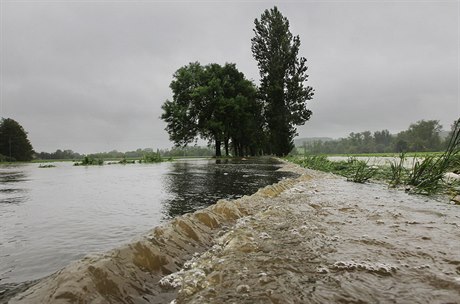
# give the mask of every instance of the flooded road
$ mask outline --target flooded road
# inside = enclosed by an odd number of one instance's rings
[[[11,303],[109,302],[114,303],[362,303],[460,303],[460,206],[422,196],[409,195],[401,191],[387,189],[384,185],[352,183],[334,175],[308,170],[289,164],[283,169],[303,175],[295,179],[288,179],[262,189],[253,195],[230,201],[223,201],[194,213],[179,217],[154,229],[134,242],[97,256],[78,261],[39,283],[26,292],[13,299]]]
[[[0,300],[2,291],[9,288],[17,283],[41,278],[88,254],[109,250],[127,242],[156,226],[179,215],[206,207],[223,198],[234,199],[254,192],[261,187],[278,181],[293,174],[275,171],[279,165],[267,159],[251,161],[221,161],[201,159],[202,160],[187,160],[155,164],[113,165],[86,167],[74,167],[69,162],[55,163],[56,168],[38,168],[39,164],[4,165],[0,167]]]
[[[175,303],[404,303],[460,303],[460,207],[420,196],[411,195],[379,185],[364,185],[347,182],[342,178],[309,170],[304,179],[275,198],[265,200],[266,205],[259,213],[239,219],[235,226],[216,241],[216,245],[210,251],[188,263],[183,270],[163,279],[163,284],[178,286],[179,293]]]

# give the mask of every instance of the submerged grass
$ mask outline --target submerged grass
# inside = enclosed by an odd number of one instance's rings
[[[141,163],[158,163],[163,161],[163,159],[160,154],[159,152],[150,152],[152,153],[148,153],[144,154],[142,159],[138,161]]]
[[[389,166],[381,166],[377,167],[368,165],[368,161],[362,161],[350,156],[347,161],[331,161],[324,155],[308,155],[287,158],[288,160],[307,168],[334,173],[345,177],[350,181],[361,183],[365,183],[371,179],[387,180],[389,187],[405,186],[411,193],[430,195],[441,191],[459,193],[454,187],[457,183],[451,183],[450,187],[446,190],[447,184],[444,179],[447,172],[451,171],[456,173],[460,172],[460,119],[455,122],[452,134],[445,152],[440,153],[424,155],[413,155],[412,167],[408,169],[404,166],[407,159],[407,155],[402,153],[397,160],[391,162]]]
[[[317,170],[334,173],[343,176],[347,178],[347,180],[359,183],[364,183],[376,175],[377,171],[377,167],[372,167],[368,165],[368,162],[364,161],[351,157],[346,161],[332,161],[328,160],[327,156],[323,155],[306,155],[300,158],[296,157],[291,157],[287,160],[296,163],[304,167],[312,169]]]

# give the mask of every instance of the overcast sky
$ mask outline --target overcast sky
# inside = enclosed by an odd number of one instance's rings
[[[257,65],[251,54],[254,21],[266,9],[276,5],[289,20],[293,34],[299,35],[302,43],[300,54],[308,59],[309,85],[314,87],[315,95],[308,105],[313,112],[311,120],[298,129],[300,137],[345,137],[351,132],[388,129],[393,133],[406,129],[412,123],[422,119],[438,119],[446,130],[460,116],[459,87],[459,1],[229,1],[19,1],[1,0],[1,84],[0,117],[14,118],[25,128],[36,151],[54,151],[58,149],[70,149],[82,153],[116,150],[123,151],[149,147],[164,148],[172,146],[164,129],[165,125],[160,119],[162,103],[172,95],[169,87],[174,71],[190,62],[198,61],[203,64],[233,62],[250,80],[259,81]]]

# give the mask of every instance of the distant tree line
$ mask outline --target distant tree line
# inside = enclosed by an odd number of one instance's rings
[[[63,150],[59,149],[54,152],[50,153],[46,152],[42,152],[35,154],[36,158],[44,160],[72,160],[81,159],[85,156],[70,150]]]
[[[166,129],[171,139],[177,147],[184,147],[200,138],[206,140],[215,147],[215,156],[220,157],[223,148],[225,155],[241,156],[250,155],[273,154],[280,156],[286,155],[294,148],[293,139],[296,134],[296,126],[304,124],[311,117],[311,111],[307,109],[306,104],[313,96],[313,88],[304,85],[308,78],[305,58],[299,57],[300,37],[292,35],[289,29],[289,22],[275,6],[272,10],[265,10],[260,19],[255,20],[254,37],[251,41],[251,50],[258,64],[261,79],[259,88],[250,81],[237,69],[235,64],[226,63],[224,66],[214,63],[204,66],[197,62],[191,63],[180,68],[174,74],[170,87],[173,93],[172,100],[166,100],[162,107],[163,113],[161,117],[167,124]]]
[[[146,155],[150,155],[153,153],[159,153],[163,158],[176,157],[210,157],[214,155],[214,151],[211,147],[193,146],[189,146],[182,148],[178,147],[174,147],[170,149],[159,149],[155,150],[151,148],[147,148],[143,149],[139,148],[132,151],[122,152],[115,150],[107,152],[92,153],[87,155],[78,153],[71,150],[63,150],[59,149],[52,153],[44,152],[36,153],[34,158],[44,160],[80,160],[85,158],[94,159],[143,159]]]
[[[310,143],[306,143],[304,146],[308,152],[316,154],[322,153],[327,154],[353,154],[360,153],[421,152],[427,152],[442,151],[448,143],[440,135],[442,127],[437,120],[421,120],[410,125],[408,129],[393,135],[387,130],[373,132],[367,131],[356,133],[350,133],[348,137],[336,140],[324,141],[315,141]]]

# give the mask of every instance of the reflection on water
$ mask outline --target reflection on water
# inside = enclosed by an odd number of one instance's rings
[[[14,171],[19,169],[18,167],[9,165],[2,168],[0,168],[0,204],[18,204],[24,202],[27,198],[24,194],[27,190],[21,187],[23,186],[19,183],[27,182],[27,173],[22,171]]]
[[[89,253],[104,251],[125,243],[172,217],[210,205],[223,198],[230,199],[253,193],[259,188],[277,181],[291,173],[276,171],[277,167],[270,160],[232,161],[219,162],[205,159],[156,164],[119,165],[90,167],[73,167],[71,163],[55,163],[56,168],[39,169],[37,164],[23,164],[16,166],[0,166],[0,300],[2,291],[8,283],[16,283],[41,278],[67,265],[70,261],[78,259]]]
[[[172,164],[172,169],[170,173],[166,175],[165,182],[165,187],[169,193],[173,196],[165,201],[165,215],[170,218],[200,209],[215,203],[219,199],[235,199],[247,194],[253,193],[263,186],[277,182],[282,178],[288,175],[288,173],[275,171],[277,167],[273,166],[273,162],[268,159],[261,159],[257,161],[220,160],[209,162],[176,162]]]

